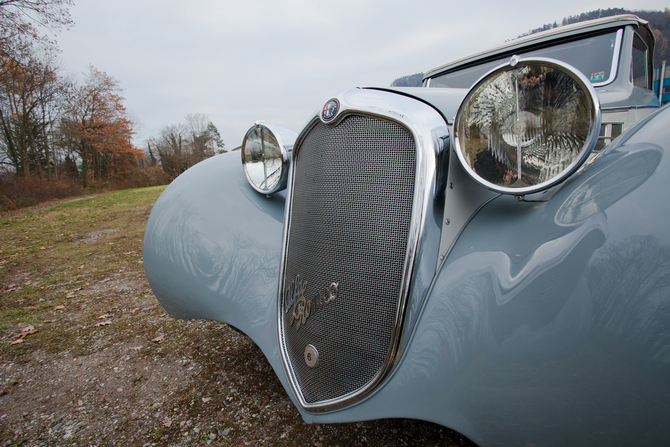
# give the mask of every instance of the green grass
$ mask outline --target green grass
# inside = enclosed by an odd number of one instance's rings
[[[45,210],[30,212],[21,216],[0,220],[0,355],[7,354],[12,356],[39,346],[49,352],[67,349],[88,351],[94,344],[95,334],[104,332],[108,327],[91,327],[104,309],[113,307],[118,300],[117,292],[105,290],[104,280],[126,278],[131,281],[143,281],[142,247],[144,230],[151,208],[166,186],[109,192],[89,199],[58,205]],[[151,327],[137,329],[139,316],[117,309],[114,330],[121,335],[155,330]],[[11,345],[22,326],[31,325],[38,329],[37,333],[26,336],[23,343]],[[155,315],[163,311],[156,302]],[[66,305],[64,310],[53,310],[60,305]]]

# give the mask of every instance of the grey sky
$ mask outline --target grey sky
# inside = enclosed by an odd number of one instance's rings
[[[87,72],[89,64],[117,79],[123,89],[127,108],[143,123],[135,142],[143,146],[146,138],[158,134],[161,127],[182,122],[187,113],[207,113],[218,128],[228,149],[238,147],[246,131],[257,119],[277,123],[299,131],[307,118],[329,98],[345,88],[375,85],[388,86],[396,78],[425,70],[475,51],[496,45],[546,23],[560,22],[561,18],[600,8],[617,7],[647,10],[663,10],[667,5],[658,0],[626,0],[616,5],[601,0],[523,1],[506,2],[494,0],[474,1],[341,0],[335,1],[301,0],[189,0],[78,0],[70,10],[76,25],[58,36],[64,68],[71,73]]]

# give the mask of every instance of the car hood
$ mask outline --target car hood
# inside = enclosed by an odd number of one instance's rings
[[[436,109],[444,117],[448,124],[452,125],[455,116],[461,103],[470,89],[459,89],[455,88],[443,89],[419,87],[404,87],[400,88],[369,88],[372,89],[397,93],[406,96],[412,97],[429,105]]]

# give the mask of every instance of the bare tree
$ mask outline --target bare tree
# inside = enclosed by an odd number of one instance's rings
[[[210,120],[208,114],[196,113],[185,116],[185,123],[163,127],[158,136],[149,139],[147,147],[149,158],[156,157],[164,171],[172,180],[191,166],[205,159],[225,151],[224,146],[217,128]]]
[[[39,28],[54,33],[63,27],[67,27],[73,24],[67,8],[73,4],[73,0],[0,0],[0,44],[4,49],[11,41],[15,43],[26,38],[48,41],[46,37],[40,35]]]
[[[190,151],[192,155],[201,160],[213,155],[210,150],[210,138],[207,131],[207,125],[209,121],[209,117],[205,114],[201,113],[197,113],[193,114],[188,114],[185,118],[188,131],[188,142],[190,146]]]
[[[53,33],[72,24],[68,9],[73,0],[0,0],[0,154],[0,163],[11,168],[17,175],[27,177],[34,173],[49,177],[56,172],[57,160],[51,144],[52,128],[60,113],[65,84],[60,79],[54,55],[56,50],[53,40],[44,33]]]
[[[21,57],[0,57],[0,127],[2,144],[0,148],[18,176],[28,177],[33,173],[43,176],[50,177],[56,162],[50,143],[51,130],[62,109],[66,88],[59,75],[53,54],[47,50],[22,52]]]
[[[184,144],[184,136],[188,130],[183,124],[164,126],[160,131],[159,136],[151,138],[148,143],[148,148],[152,156],[155,151],[162,169],[171,181],[190,166],[189,154]]]

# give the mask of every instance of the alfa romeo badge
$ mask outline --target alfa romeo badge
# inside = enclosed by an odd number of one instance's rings
[[[330,99],[324,106],[322,112],[322,119],[325,121],[329,121],[333,119],[336,115],[339,109],[339,102],[335,99]]]

